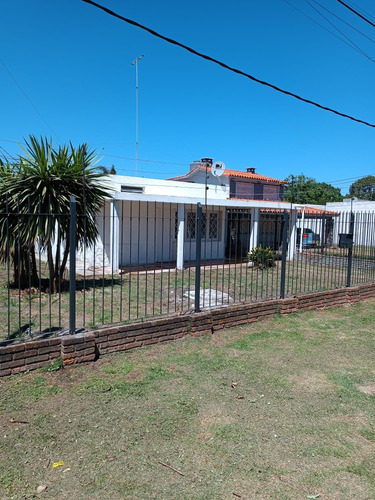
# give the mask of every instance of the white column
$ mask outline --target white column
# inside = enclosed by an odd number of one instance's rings
[[[289,240],[287,260],[293,260],[294,255],[296,250],[297,234],[298,209],[293,209],[291,211],[290,209],[289,224]],[[302,233],[301,236],[302,238]]]
[[[120,224],[119,211],[119,202],[115,200],[111,200],[110,205],[110,253],[109,257],[111,270],[111,274],[117,274],[119,267],[119,256],[120,252],[119,229]]]
[[[185,223],[185,206],[179,203],[177,211],[177,247],[176,268],[181,271],[184,267],[184,245]]]
[[[250,235],[249,250],[250,252],[255,248],[258,246],[259,236],[259,229],[260,211],[258,208],[254,208],[253,210],[252,208],[251,221]]]

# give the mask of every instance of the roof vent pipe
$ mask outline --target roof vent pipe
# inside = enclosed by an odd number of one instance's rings
[[[249,167],[245,170],[249,173],[255,173],[255,168],[253,167]]]

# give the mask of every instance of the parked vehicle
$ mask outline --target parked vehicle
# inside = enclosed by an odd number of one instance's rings
[[[312,229],[308,228],[303,228],[302,237],[302,246],[315,246],[319,244],[320,242],[320,238],[319,234],[315,233]],[[301,228],[297,228],[297,245],[300,245],[301,233]]]

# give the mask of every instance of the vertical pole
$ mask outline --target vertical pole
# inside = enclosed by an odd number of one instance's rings
[[[197,223],[196,246],[196,262],[195,285],[195,311],[196,313],[200,312],[200,293],[201,263],[201,239],[202,217],[202,207],[201,203],[197,203]]]
[[[138,61],[144,57],[145,56],[141,55],[132,62],[132,65],[135,65],[136,79],[136,176],[138,176]]]
[[[70,265],[69,294],[69,328],[70,334],[74,334],[76,330],[76,200],[74,196],[70,196]]]
[[[352,252],[353,250],[351,245],[348,250],[348,261],[347,274],[346,287],[350,287],[351,286],[351,282],[352,262]],[[353,237],[354,235],[354,214],[352,211],[350,214],[350,227],[349,232]]]
[[[283,223],[282,246],[282,265],[281,270],[280,293],[280,298],[285,298],[285,288],[286,266],[287,257],[288,231],[288,219],[289,219],[287,210],[284,210]]]

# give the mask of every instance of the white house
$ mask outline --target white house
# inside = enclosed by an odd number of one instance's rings
[[[248,251],[260,244],[279,248],[282,240],[283,214],[286,209],[290,213],[288,258],[292,259],[296,249],[298,217],[302,214],[301,206],[282,201],[285,181],[257,174],[253,168],[242,171],[227,169],[218,176],[212,173],[212,163],[208,158],[192,164],[191,169],[186,175],[165,180],[115,175],[107,176],[106,183],[111,187],[112,195],[98,219],[100,239],[94,250],[85,251],[85,267],[104,268],[114,274],[122,268],[160,263],[182,269],[188,262],[195,261],[198,223],[197,216],[197,204],[202,204],[201,259],[207,261],[221,259],[245,258]],[[323,213],[320,209],[304,208],[303,215],[307,218]]]

